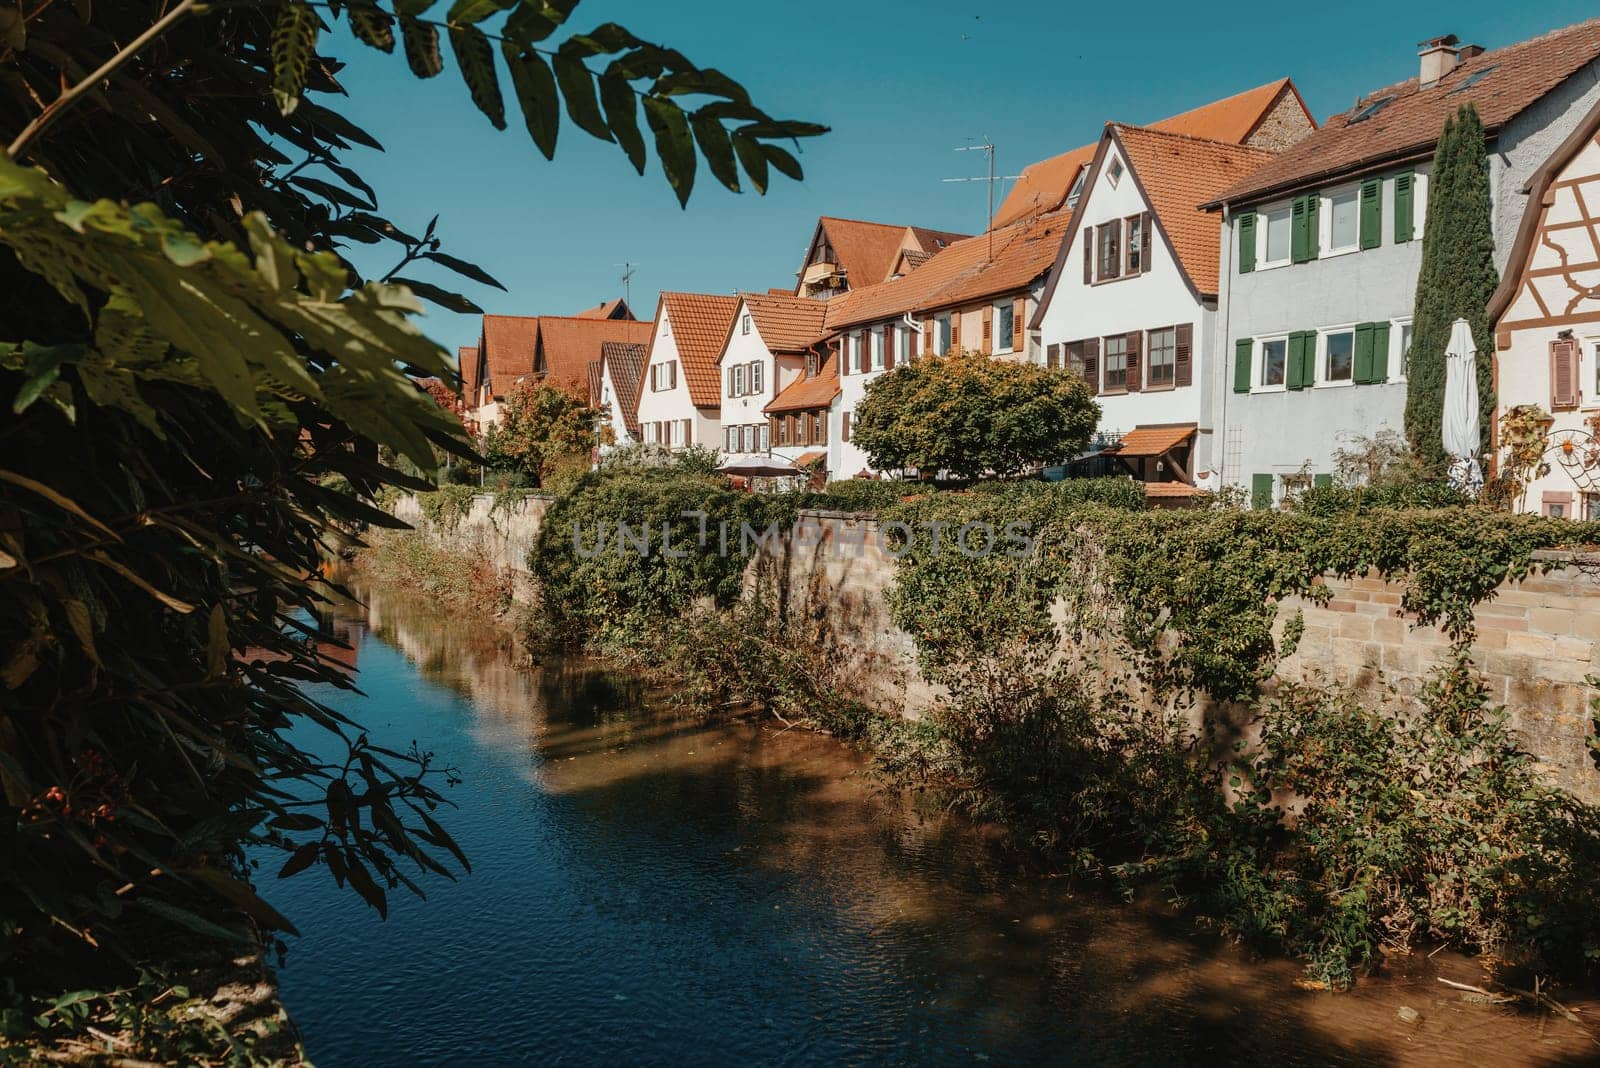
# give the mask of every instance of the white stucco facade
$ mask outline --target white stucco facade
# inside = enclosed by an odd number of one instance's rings
[[[694,405],[680,354],[673,337],[669,313],[663,305],[657,318],[641,383],[638,413],[642,441],[675,449],[697,444],[713,449],[720,449],[721,416],[715,408],[703,409]]]
[[[771,440],[768,417],[763,410],[780,392],[804,373],[804,356],[774,354],[760,334],[759,324],[746,303],[741,301],[719,363],[721,402],[718,447],[728,453],[779,451]]]
[[[620,394],[613,377],[611,364],[607,362],[602,364],[601,387],[601,395],[598,402],[602,427],[609,429],[612,442],[609,447],[621,447],[635,444],[635,440],[629,430],[621,408]],[[603,451],[608,447],[602,446]]]
[[[1190,467],[1182,481],[1205,481],[1210,472],[1212,436],[1206,375],[1214,310],[1190,285],[1161,227],[1154,224],[1149,243],[1149,262],[1129,261],[1126,228],[1129,219],[1156,218],[1115,141],[1105,145],[1103,162],[1079,203],[1079,214],[1061,260],[1060,274],[1041,311],[1039,347],[1034,362],[1049,362],[1054,351],[1060,366],[1069,366],[1067,349],[1092,339],[1096,343],[1093,387],[1102,412],[1098,430],[1104,440],[1113,440],[1141,425],[1194,424],[1198,428]],[[1121,226],[1120,276],[1102,280],[1094,269],[1094,281],[1085,282],[1084,227]],[[1110,353],[1132,347],[1138,355],[1136,382],[1115,380]],[[1173,350],[1180,326],[1188,342],[1188,374],[1175,365]]]

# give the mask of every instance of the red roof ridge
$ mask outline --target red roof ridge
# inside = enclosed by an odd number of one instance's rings
[[[1200,137],[1194,135],[1163,130],[1149,126],[1112,121],[1107,123],[1107,127],[1121,131],[1129,131],[1154,137],[1186,141],[1265,157],[1277,156],[1276,152],[1237,142]]]

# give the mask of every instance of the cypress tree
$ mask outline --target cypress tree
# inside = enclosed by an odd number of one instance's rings
[[[1495,267],[1488,160],[1483,125],[1474,105],[1466,104],[1447,122],[1436,150],[1428,191],[1422,262],[1414,305],[1413,338],[1407,377],[1406,434],[1412,450],[1428,470],[1441,473],[1448,463],[1441,438],[1446,376],[1446,352],[1455,319],[1468,319],[1478,351],[1477,362],[1481,440],[1486,450],[1495,406],[1492,377],[1493,340],[1486,307],[1500,279]]]

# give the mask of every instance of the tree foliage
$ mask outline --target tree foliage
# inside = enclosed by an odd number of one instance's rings
[[[853,440],[878,470],[944,472],[958,478],[1015,475],[1031,465],[1058,462],[1085,448],[1098,422],[1100,410],[1086,384],[1068,372],[960,351],[944,357],[929,357],[898,367],[869,383],[852,420]]]
[[[596,444],[599,413],[564,390],[546,384],[525,382],[516,384],[503,402],[499,419],[485,434],[483,449],[485,460],[494,468],[520,471],[527,475],[535,487],[543,485],[563,461],[581,459],[586,463]]]
[[[562,42],[559,86],[527,68],[575,8],[571,1],[457,0],[440,23],[427,0],[205,4],[182,0],[28,4],[0,37],[0,135],[10,147],[0,162],[0,581],[0,976],[16,994],[117,980],[163,952],[174,930],[238,939],[240,913],[267,929],[292,929],[259,891],[255,856],[269,879],[319,868],[383,912],[389,893],[467,863],[433,813],[443,801],[438,767],[426,751],[386,751],[306,690],[307,683],[351,687],[314,622],[330,590],[318,577],[327,558],[359,524],[395,525],[372,501],[387,487],[429,488],[399,468],[435,471],[435,447],[470,456],[461,423],[417,384],[425,376],[455,388],[453,361],[413,325],[419,296],[447,307],[472,307],[466,299],[401,271],[436,269],[492,286],[491,275],[442,251],[435,218],[417,237],[381,216],[371,188],[341,155],[377,140],[333,109],[340,63],[320,50],[330,20],[346,19],[364,46],[403,50],[419,75],[439,72],[439,29],[446,30],[475,101],[492,116],[496,77],[477,35],[497,39],[525,65],[516,94],[555,144],[549,114],[564,99],[582,130],[639,148],[625,121],[642,98],[664,117],[698,94],[719,94],[708,107],[749,172],[793,160],[769,141],[816,131],[769,121],[726,78],[608,25]],[[392,246],[400,262],[381,279],[363,279],[342,254],[353,244]],[[682,145],[667,137],[675,189],[689,191]],[[610,100],[597,124],[580,88]],[[318,727],[333,735],[333,748],[306,739]]]
[[[1467,318],[1478,353],[1477,362],[1481,441],[1487,449],[1495,405],[1492,369],[1494,345],[1486,307],[1500,280],[1495,266],[1490,181],[1484,129],[1475,107],[1467,103],[1447,122],[1436,150],[1430,178],[1422,260],[1415,301],[1413,339],[1408,369],[1405,426],[1411,449],[1427,471],[1442,471],[1449,463],[1441,440],[1446,377],[1446,352],[1455,320]]]

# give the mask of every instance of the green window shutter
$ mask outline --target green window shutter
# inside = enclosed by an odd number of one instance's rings
[[[1360,207],[1359,244],[1361,249],[1377,248],[1381,245],[1383,180],[1379,178],[1366,179],[1361,186],[1359,202]]]
[[[1303,332],[1294,332],[1289,337],[1287,347],[1287,363],[1285,377],[1286,388],[1290,390],[1300,390],[1305,388],[1309,383],[1304,373],[1304,358],[1305,338]]]
[[[1371,383],[1377,380],[1373,378],[1374,352],[1374,333],[1376,323],[1362,323],[1355,328],[1354,351],[1353,382],[1357,384]]]
[[[1307,260],[1314,260],[1318,258],[1320,250],[1320,227],[1319,223],[1321,194],[1309,194],[1307,198]]]
[[[1252,476],[1252,485],[1251,494],[1252,508],[1256,510],[1266,510],[1272,508],[1273,498],[1274,475],[1268,473],[1257,473]]]
[[[1326,488],[1333,486],[1333,477],[1331,473],[1318,473],[1313,475],[1313,486],[1316,488]]]
[[[1254,272],[1256,259],[1256,243],[1257,215],[1253,211],[1239,216],[1239,244],[1238,257],[1240,274]]]
[[[1316,382],[1317,343],[1318,337],[1317,331],[1303,331],[1304,340],[1302,352],[1303,368],[1302,374],[1307,388],[1314,386]]]
[[[1395,176],[1395,210],[1393,238],[1396,244],[1410,242],[1414,238],[1415,172],[1407,172]]]
[[[1253,341],[1249,339],[1241,339],[1236,342],[1234,392],[1241,393],[1249,393],[1252,385],[1252,367]]]
[[[1388,379],[1387,372],[1391,333],[1391,323],[1386,321],[1373,324],[1373,347],[1371,383],[1385,383]]]
[[[1296,264],[1306,262],[1310,257],[1310,246],[1308,220],[1309,203],[1307,197],[1297,197],[1292,201],[1291,216],[1291,261]]]

